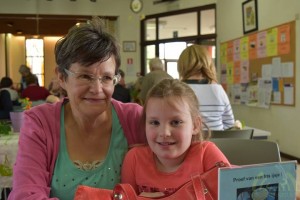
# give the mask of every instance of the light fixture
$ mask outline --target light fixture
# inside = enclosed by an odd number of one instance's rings
[[[9,27],[13,27],[13,23],[12,22],[8,22],[10,23],[7,23],[8,28]]]

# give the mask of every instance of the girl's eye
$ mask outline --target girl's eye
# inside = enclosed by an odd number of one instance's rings
[[[149,122],[151,125],[158,126],[160,124],[159,121],[155,120],[153,120]]]
[[[176,127],[183,123],[183,121],[179,120],[173,120],[172,122],[171,120],[171,125]]]

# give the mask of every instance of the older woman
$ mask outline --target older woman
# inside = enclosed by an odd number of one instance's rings
[[[14,167],[13,186],[9,199],[73,199],[75,191],[78,185],[86,185],[94,187],[112,189],[120,180],[120,170],[125,153],[130,145],[145,142],[144,128],[140,126],[139,122],[142,110],[140,106],[132,103],[124,104],[111,98],[114,90],[114,86],[119,80],[117,73],[120,63],[119,48],[114,38],[104,30],[101,20],[95,18],[91,21],[72,28],[67,35],[58,41],[55,48],[57,66],[56,70],[61,87],[67,92],[68,98],[55,104],[46,104],[33,108],[25,113],[23,125],[21,129],[19,147],[16,163]]]

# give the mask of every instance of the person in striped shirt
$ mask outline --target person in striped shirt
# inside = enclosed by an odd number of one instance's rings
[[[230,102],[228,97],[222,86],[218,84],[217,79],[215,66],[207,48],[207,47],[200,45],[192,45],[183,50],[179,58],[177,67],[179,74],[180,80],[187,83],[194,91],[198,98],[200,105],[200,112],[202,116],[203,120],[206,124],[211,130],[225,130],[230,128],[234,126],[234,117]]]

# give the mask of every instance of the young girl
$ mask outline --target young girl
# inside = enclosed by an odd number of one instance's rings
[[[225,156],[213,143],[206,141],[201,131],[202,123],[199,111],[198,100],[193,91],[187,84],[175,79],[164,79],[150,90],[146,99],[144,107],[144,116],[148,146],[141,146],[133,148],[127,153],[123,163],[121,179],[123,183],[130,183],[139,195],[144,196],[162,196],[171,194],[182,185],[191,179],[191,175],[197,173],[203,173],[215,166],[217,162],[221,161],[229,163]]]

